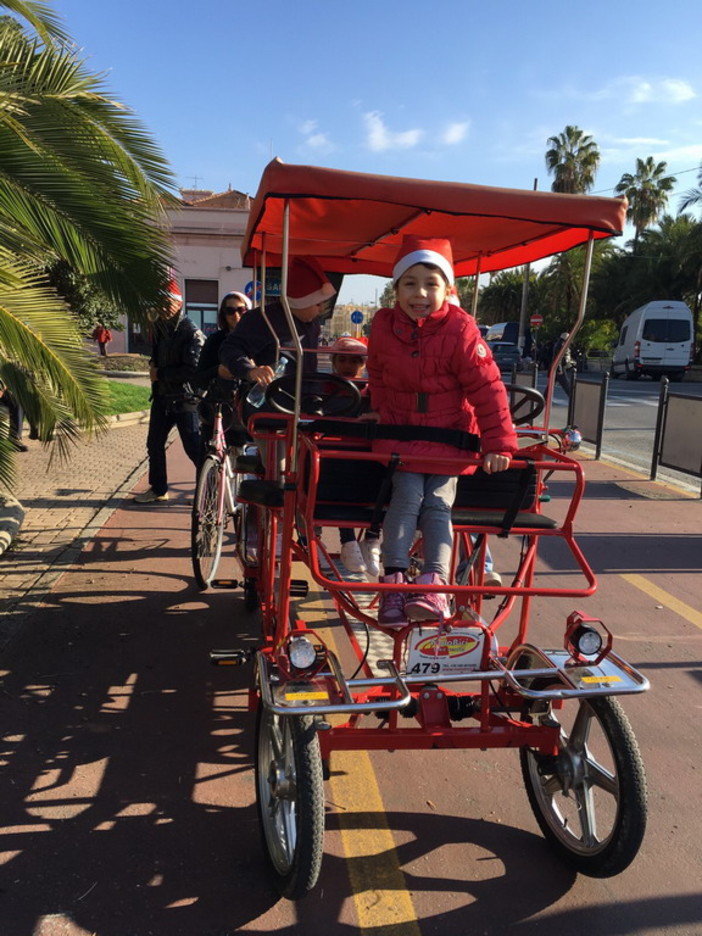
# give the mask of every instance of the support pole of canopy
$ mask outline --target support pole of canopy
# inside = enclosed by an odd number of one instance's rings
[[[479,281],[481,266],[481,254],[478,254],[475,276],[475,282],[471,307],[471,313],[477,322],[478,291]]]
[[[518,336],[518,347],[523,357],[524,351],[529,290],[530,268],[530,263],[524,265],[524,276],[520,312]],[[535,177],[533,189],[536,192],[539,180]]]
[[[291,459],[289,470],[294,473],[297,469],[298,454],[297,449],[298,426],[300,416],[302,385],[303,357],[303,351],[301,342],[289,304],[287,291],[289,255],[290,199],[285,199],[283,219],[281,269],[281,294],[280,298],[285,314],[291,337],[297,356],[297,364],[295,378],[295,396],[292,433],[292,442]]]
[[[544,413],[544,426],[547,431],[550,426],[550,414],[556,373],[561,361],[572,344],[574,338],[584,319],[588,293],[590,274],[594,249],[594,238],[591,232],[587,242],[583,278],[578,314],[576,321],[570,330],[568,339],[564,343],[552,362],[548,377],[548,383],[546,395],[546,405]]]

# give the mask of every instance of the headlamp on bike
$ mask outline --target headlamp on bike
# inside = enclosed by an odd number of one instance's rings
[[[612,645],[612,637],[609,631],[600,620],[588,617],[581,612],[575,611],[568,617],[564,644],[566,649],[576,662],[599,663],[602,658],[607,655]],[[604,633],[608,637],[605,643]]]
[[[317,648],[307,637],[298,635],[291,638],[288,644],[288,656],[291,664],[298,670],[307,670],[314,666],[317,660]]]

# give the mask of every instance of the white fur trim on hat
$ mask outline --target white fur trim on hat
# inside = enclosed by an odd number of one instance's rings
[[[314,258],[302,257],[295,257],[290,264],[287,291],[287,296],[289,304],[292,309],[302,309],[316,304],[325,302],[335,295],[336,291],[330,282],[318,261]]]
[[[411,235],[406,235],[396,258],[393,270],[393,280],[395,284],[403,274],[411,267],[419,263],[434,265],[438,267],[444,275],[450,286],[454,285],[453,257],[450,241],[444,238],[422,238]]]
[[[300,297],[294,297],[288,296],[288,301],[291,308],[296,309],[306,308],[312,305],[328,301],[337,293],[330,282],[326,282],[318,290]]]

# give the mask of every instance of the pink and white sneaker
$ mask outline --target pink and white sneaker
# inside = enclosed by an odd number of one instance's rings
[[[405,611],[405,593],[388,591],[380,594],[378,613],[378,622],[381,626],[402,628],[406,626],[407,622]],[[380,577],[380,582],[401,585],[406,584],[407,579],[404,573],[399,572]]]
[[[425,594],[415,593],[407,596],[405,603],[405,612],[408,620],[413,622],[434,621],[441,623],[449,616],[449,606],[446,594],[438,593],[429,593]],[[414,584],[446,585],[445,580],[435,573],[426,573],[419,576],[414,580]]]

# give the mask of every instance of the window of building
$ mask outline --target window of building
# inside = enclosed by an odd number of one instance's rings
[[[219,306],[219,285],[217,280],[211,280],[185,279],[185,310],[188,317],[207,335],[217,330],[217,314]]]

